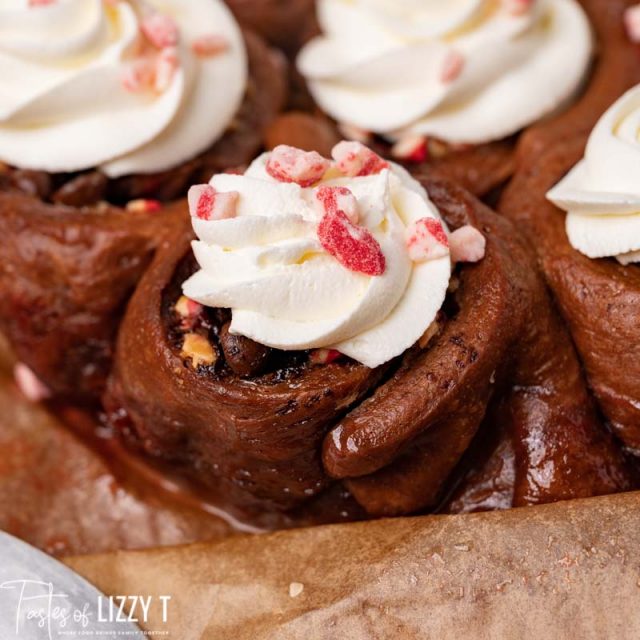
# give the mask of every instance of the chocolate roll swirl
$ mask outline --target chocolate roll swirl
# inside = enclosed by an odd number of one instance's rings
[[[115,365],[104,404],[113,424],[144,453],[174,465],[235,507],[247,510],[290,510],[313,500],[337,481],[343,483],[370,515],[394,515],[434,508],[454,483],[461,458],[472,443],[491,406],[500,401],[507,407],[503,423],[515,442],[516,467],[509,506],[618,491],[631,486],[624,459],[599,424],[570,341],[553,310],[528,248],[508,221],[495,215],[463,190],[446,183],[425,182],[429,195],[452,229],[471,223],[487,238],[487,253],[481,263],[459,267],[459,287],[450,293],[437,322],[418,344],[388,363],[372,370],[347,358],[314,360],[314,353],[273,351],[261,357],[255,373],[239,368],[229,356],[225,335],[229,312],[219,309],[182,309],[180,284],[195,268],[188,248],[192,235],[188,228],[161,248],[131,300],[119,336]],[[247,359],[254,362],[255,345]]]
[[[196,158],[164,173],[109,179],[97,170],[73,174],[51,174],[3,166],[0,170],[0,282],[5,293],[0,304],[0,329],[7,335],[19,359],[29,366],[54,395],[79,400],[96,400],[102,393],[113,355],[113,342],[125,305],[164,234],[170,231],[177,217],[187,219],[186,203],[162,204],[184,196],[189,185],[218,171],[247,164],[260,148],[266,126],[281,108],[285,93],[285,68],[281,55],[268,47],[256,34],[244,32],[250,63],[250,76],[246,97],[231,128],[212,148]]]
[[[605,111],[627,90],[640,81],[638,50],[625,33],[623,15],[632,2],[591,2],[584,2],[596,27],[601,45],[601,54],[592,83],[581,100],[566,114],[531,131],[521,142],[518,171],[500,203],[500,211],[518,224],[528,236],[537,251],[539,262],[570,330],[585,367],[590,385],[612,429],[627,447],[635,451],[640,449],[640,363],[638,348],[640,337],[638,306],[640,302],[640,268],[634,264],[624,265],[611,258],[590,258],[572,247],[567,234],[564,214],[545,197],[548,191],[582,159],[589,134]],[[615,162],[616,156],[605,153],[601,158],[607,163]]]

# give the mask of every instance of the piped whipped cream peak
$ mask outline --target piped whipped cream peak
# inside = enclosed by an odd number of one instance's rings
[[[577,0],[343,0],[318,0],[318,16],[323,33],[309,42],[298,57],[298,66],[318,104],[340,123],[400,140],[418,134],[454,143],[478,144],[506,137],[559,108],[577,91],[587,72],[592,52],[592,37],[588,21]]]
[[[623,265],[640,261],[640,85],[626,93],[603,115],[591,134],[583,160],[559,183],[546,196],[560,208],[568,212],[566,226],[569,241],[573,247],[590,258],[616,257]]]
[[[70,172],[99,167],[110,177],[167,170],[207,149],[224,133],[243,100],[247,77],[246,53],[240,29],[222,0],[33,0],[26,2],[16,1],[0,2],[0,76],[7,91],[0,91],[0,160],[17,167],[55,172]]]
[[[402,168],[383,159],[360,143],[339,143],[332,152],[333,160],[291,147],[280,147],[257,158],[243,175],[216,174],[208,185],[194,185],[189,195],[193,227],[199,239],[192,244],[200,270],[185,282],[182,289],[188,299],[209,307],[232,309],[231,333],[242,335],[262,344],[282,350],[320,349],[344,354],[370,367],[378,366],[399,355],[418,341],[434,320],[445,299],[451,273],[448,230],[424,188]],[[478,260],[484,252],[484,238],[477,232],[483,246],[465,254]],[[451,235],[452,247],[457,246],[457,231]]]

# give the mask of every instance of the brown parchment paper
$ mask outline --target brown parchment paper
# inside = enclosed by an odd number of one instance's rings
[[[223,520],[123,482],[99,453],[70,431],[47,409],[24,400],[10,376],[11,362],[0,341],[0,528],[56,555],[68,555],[67,563],[109,595],[170,595],[166,625],[161,618],[161,607],[152,606],[146,629],[177,640],[291,638],[430,638],[636,639],[640,633],[640,494],[629,494],[498,513],[402,519],[308,529],[258,536],[234,536]],[[196,541],[197,545],[159,548]]]
[[[167,624],[162,624],[158,611],[145,627],[181,640],[213,639],[335,639],[430,638],[442,640],[475,638],[522,639],[639,639],[640,633],[640,494],[629,494],[539,507],[475,515],[411,518],[283,532],[264,536],[237,537],[214,544],[69,559],[68,564],[109,594],[171,595]]]
[[[44,407],[28,402],[18,390],[12,379],[12,357],[0,337],[0,528],[54,555],[90,553],[117,549],[138,548],[215,539],[232,533],[229,526],[220,519],[161,495],[153,487],[135,486],[121,478],[98,452],[66,428],[55,415]]]

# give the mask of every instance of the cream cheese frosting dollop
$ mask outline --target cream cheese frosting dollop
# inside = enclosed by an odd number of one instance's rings
[[[546,195],[558,207],[568,212],[566,226],[569,241],[574,248],[591,258],[615,257],[624,264],[640,261],[640,85],[626,93],[603,115],[591,134],[584,157],[565,178]]]
[[[232,312],[231,332],[248,337],[259,343],[283,350],[333,348],[372,368],[392,359],[416,343],[433,321],[445,298],[451,273],[450,255],[419,263],[410,260],[405,237],[407,227],[423,218],[441,219],[424,188],[399,166],[392,164],[375,175],[344,177],[334,168],[328,170],[321,181],[307,188],[274,179],[267,170],[268,154],[264,154],[251,165],[244,175],[219,174],[213,177],[210,184],[217,192],[238,193],[235,217],[216,220],[192,219],[198,239],[192,245],[200,270],[183,284],[184,295],[207,306],[230,308]],[[359,224],[372,234],[383,252],[386,265],[382,275],[371,276],[349,270],[325,250],[318,238],[318,226],[322,215],[317,206],[318,188],[323,187],[347,187],[356,199],[360,215]]]
[[[507,137],[558,108],[577,91],[588,69],[592,50],[592,35],[587,19],[576,0],[523,0],[519,3],[491,0],[318,0],[318,15],[323,34],[308,43],[298,59],[298,66],[319,106],[337,120],[396,139],[410,134],[432,136],[448,142],[477,144]],[[514,4],[524,8],[520,11],[512,9]]]
[[[17,167],[67,173],[99,166],[109,177],[166,170],[194,156],[211,145],[225,131],[243,99],[247,75],[246,53],[240,29],[221,0],[60,0],[40,4],[19,0],[6,0],[0,3],[0,160]],[[177,43],[165,50],[157,50],[144,38],[142,26],[145,18],[157,11],[177,26]],[[124,79],[134,69],[164,64],[157,61],[165,53],[167,65],[157,73],[165,73],[164,81],[132,91]],[[217,55],[197,56],[192,44],[212,33],[223,37],[227,47]]]

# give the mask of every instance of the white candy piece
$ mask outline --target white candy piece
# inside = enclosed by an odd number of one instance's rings
[[[43,383],[27,365],[23,363],[17,363],[14,368],[14,378],[17,385],[20,390],[25,397],[32,402],[40,402],[51,397],[51,393],[47,386]]]
[[[433,218],[422,218],[409,226],[405,233],[407,247],[410,258],[415,262],[424,262],[441,258],[450,254],[449,245],[447,235],[440,221]]]
[[[449,239],[451,255],[451,258],[454,263],[461,262],[478,262],[484,258],[486,249],[486,239],[480,231],[471,225],[465,225],[452,233]]]

